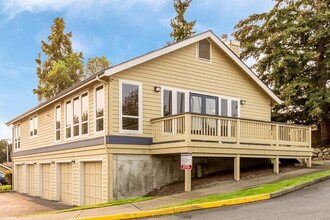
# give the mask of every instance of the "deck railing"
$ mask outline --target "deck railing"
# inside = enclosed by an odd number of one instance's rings
[[[311,147],[311,130],[308,126],[288,124],[261,121],[236,118],[189,113],[181,114],[159,118],[151,120],[153,135],[153,142],[158,143],[180,141],[204,141],[222,143],[245,144],[254,144],[278,146],[294,146]]]

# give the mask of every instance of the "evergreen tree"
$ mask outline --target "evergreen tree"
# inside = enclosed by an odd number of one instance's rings
[[[281,121],[291,121],[296,123],[311,124],[317,124],[321,130],[321,141],[330,140],[330,37],[330,2],[322,0],[276,0],[275,6],[268,13],[254,14],[241,21],[235,26],[236,30],[234,34],[235,38],[240,41],[243,49],[241,56],[245,59],[252,57],[256,60],[256,64],[253,66],[260,75],[263,81],[274,90],[277,95],[285,102],[275,107],[273,113],[273,119]]]
[[[84,77],[84,73],[83,56],[82,52],[77,53],[73,51],[72,44],[71,40],[72,34],[71,32],[65,34],[64,31],[65,27],[65,23],[63,18],[55,18],[53,24],[51,28],[51,35],[46,39],[50,42],[41,41],[42,45],[42,50],[48,59],[43,62],[39,56],[36,60],[37,66],[37,75],[39,79],[39,83],[37,89],[34,89],[32,92],[38,95],[39,100],[47,99],[55,95],[76,83],[80,81]]]
[[[186,11],[190,4],[192,0],[186,0],[182,2],[181,0],[174,0],[174,6],[177,16],[173,19],[171,19],[170,25],[173,29],[173,30],[170,35],[170,36],[174,38],[173,43],[186,39],[194,35],[196,31],[193,31],[193,28],[196,22],[196,20],[191,22],[187,22],[184,17]]]
[[[87,63],[86,66],[85,72],[87,76],[92,75],[103,69],[108,67],[112,65],[111,64],[104,55],[101,57],[89,58]]]

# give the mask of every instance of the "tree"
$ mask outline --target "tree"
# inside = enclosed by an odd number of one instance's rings
[[[275,91],[275,93],[285,102],[273,108],[273,118],[276,120],[285,121],[289,120],[296,123],[311,124],[317,124],[321,131],[321,141],[325,141],[330,139],[330,90],[329,86],[330,76],[330,2],[321,0],[276,0],[275,6],[268,13],[254,14],[241,21],[235,27],[237,31],[233,34],[236,39],[240,41],[243,49],[241,56],[245,59],[252,57],[256,60],[256,64],[253,66],[260,75],[262,80]]]
[[[8,144],[8,150],[9,162],[13,160],[11,160],[12,144],[9,144],[8,143],[6,140],[0,140],[0,163],[7,162],[7,144]]]
[[[55,18],[53,24],[51,28],[51,35],[46,39],[50,42],[41,41],[42,45],[42,50],[48,59],[43,62],[39,56],[36,60],[37,66],[37,75],[39,79],[39,83],[37,89],[34,89],[32,92],[38,95],[39,100],[47,99],[57,94],[67,88],[80,81],[84,76],[84,72],[83,55],[81,51],[77,53],[73,51],[72,44],[71,40],[72,34],[71,32],[65,34],[64,31],[65,27],[65,23],[63,18]]]
[[[191,22],[187,22],[184,17],[184,15],[192,0],[186,0],[182,2],[181,0],[174,0],[174,6],[177,16],[173,19],[171,19],[170,25],[173,29],[173,30],[170,35],[170,36],[174,38],[173,43],[186,39],[194,35],[196,31],[193,31],[193,28],[196,22],[196,20],[195,20]]]
[[[87,76],[92,75],[103,69],[108,67],[112,65],[111,64],[104,55],[101,57],[89,58],[87,63],[86,65],[85,72]]]

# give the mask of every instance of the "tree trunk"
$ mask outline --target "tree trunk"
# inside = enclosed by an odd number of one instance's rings
[[[320,142],[322,143],[326,143],[330,144],[330,120],[329,120],[323,119],[325,120],[322,120],[319,127],[320,127]]]

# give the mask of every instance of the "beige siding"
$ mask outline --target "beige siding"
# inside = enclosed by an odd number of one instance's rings
[[[32,114],[24,118],[15,124],[20,124],[21,128],[21,150],[31,149],[41,147],[49,146],[86,138],[91,138],[95,137],[94,132],[94,90],[96,85],[103,85],[100,83],[95,83],[85,88],[78,91],[71,95],[64,98],[57,102],[46,107],[39,111],[35,114]],[[64,138],[65,132],[65,102],[78,96],[88,91],[89,99],[89,131],[88,135],[82,137],[78,137],[67,139]],[[61,104],[61,141],[55,141],[55,107]],[[38,115],[38,135],[33,137],[29,137],[29,118]],[[108,98],[107,89],[108,88],[104,88],[105,94],[105,98]],[[107,116],[107,104],[105,101],[105,116]],[[106,120],[105,121],[105,130],[107,125]]]
[[[243,99],[247,101],[245,105],[241,105],[241,117],[246,118],[270,121],[270,98],[252,79],[222,51],[216,48],[215,44],[212,44],[212,63],[201,61],[196,59],[196,45],[193,44],[168,54],[144,63],[137,66],[121,72],[112,76],[111,89],[112,96],[110,102],[111,109],[110,110],[111,129],[110,134],[119,134],[119,80],[122,79],[137,81],[143,83],[143,128],[144,136],[151,136],[151,132],[150,119],[160,117],[161,115],[161,93],[154,92],[154,86],[165,86],[189,90],[200,93],[204,93]]]
[[[108,168],[107,157],[105,151],[105,146],[101,145],[97,146],[91,146],[87,148],[81,148],[63,151],[59,151],[47,153],[36,155],[32,155],[21,157],[14,157],[15,163],[22,163],[22,162],[30,164],[36,163],[35,167],[35,183],[36,195],[42,196],[42,190],[41,191],[41,195],[39,195],[39,188],[42,189],[42,188],[39,184],[39,179],[42,185],[42,177],[40,180],[39,171],[42,172],[42,168],[43,164],[50,164],[50,177],[51,181],[50,190],[50,199],[55,200],[60,199],[60,186],[55,185],[61,182],[56,180],[60,177],[58,172],[58,177],[56,177],[55,167],[64,161],[71,162],[73,159],[72,166],[72,205],[81,205],[81,197],[84,195],[81,195],[82,190],[79,188],[82,184],[81,171],[85,162],[92,161],[90,162],[98,161],[102,162],[102,202],[108,201]],[[22,170],[21,174],[23,181],[25,175],[25,169],[19,168]],[[26,183],[25,184],[24,180],[20,188],[24,188]],[[57,191],[58,195],[56,195],[56,188],[58,192]],[[21,167],[23,165],[18,165]],[[18,187],[17,184],[16,191]]]

